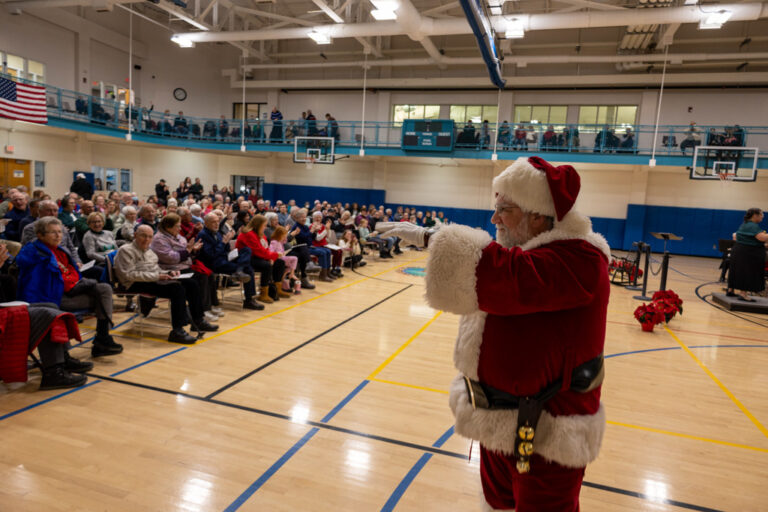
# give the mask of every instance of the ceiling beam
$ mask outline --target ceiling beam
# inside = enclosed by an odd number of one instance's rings
[[[628,11],[629,9],[619,6],[610,4],[606,4],[590,0],[554,0],[554,1],[567,4],[581,8],[591,8],[599,10],[615,10]]]
[[[680,28],[681,24],[675,23],[666,26],[663,30],[660,37],[659,42],[659,46],[664,47],[671,45],[674,39],[674,36],[677,30]]]
[[[336,23],[344,23],[344,19],[331,9],[324,0],[312,0],[314,4]]]

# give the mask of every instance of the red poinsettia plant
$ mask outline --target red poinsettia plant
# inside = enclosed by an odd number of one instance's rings
[[[651,304],[642,304],[636,308],[634,314],[635,318],[639,321],[644,331],[652,331],[654,326],[665,321],[665,316],[663,310],[656,304],[652,302]]]
[[[670,290],[656,291],[652,297],[653,303],[657,305],[657,308],[663,311],[667,323],[679,312],[682,316],[682,307],[683,301],[674,291]]]

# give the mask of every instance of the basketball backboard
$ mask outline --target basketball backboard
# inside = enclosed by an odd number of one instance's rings
[[[332,137],[322,137],[298,136],[294,138],[294,163],[321,164],[335,164],[335,139]]]
[[[746,181],[756,181],[759,148],[753,147],[711,146],[695,146],[692,165],[690,169],[690,178],[701,180]]]

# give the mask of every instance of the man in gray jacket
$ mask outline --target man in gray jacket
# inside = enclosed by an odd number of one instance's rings
[[[114,269],[120,284],[130,293],[145,293],[170,300],[172,330],[168,337],[168,341],[185,344],[193,344],[197,340],[183,329],[187,323],[187,305],[188,304],[193,326],[198,332],[212,332],[218,330],[218,326],[209,323],[205,320],[201,301],[201,293],[198,284],[192,279],[179,279],[179,271],[164,271],[159,266],[157,256],[150,248],[154,234],[150,226],[141,225],[136,228],[134,241],[121,247],[115,258]]]

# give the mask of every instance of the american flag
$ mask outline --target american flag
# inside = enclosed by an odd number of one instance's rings
[[[0,116],[18,120],[39,123],[47,123],[46,93],[44,87],[28,85],[12,81],[4,78],[0,78]]]

